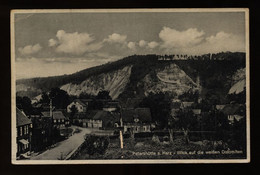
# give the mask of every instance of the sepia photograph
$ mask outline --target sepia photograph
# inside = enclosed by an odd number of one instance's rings
[[[237,8],[195,9],[101,9],[11,10],[11,64],[12,104],[11,159],[13,164],[141,164],[180,163],[250,163],[250,150],[249,57],[249,9]]]

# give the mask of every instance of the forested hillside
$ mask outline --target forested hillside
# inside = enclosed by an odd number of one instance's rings
[[[216,54],[207,54],[200,56],[191,56],[181,60],[157,60],[162,55],[133,55],[114,62],[109,63],[86,69],[76,73],[69,75],[41,78],[37,78],[17,80],[17,93],[30,96],[29,94],[35,94],[48,91],[52,88],[59,87],[68,84],[80,85],[84,81],[95,76],[98,76],[119,70],[125,68],[123,67],[131,66],[131,71],[128,82],[125,86],[120,98],[137,95],[143,95],[144,91],[141,86],[137,86],[148,74],[154,82],[158,81],[157,75],[158,71],[162,70],[171,64],[175,64],[182,70],[195,82],[197,77],[199,76],[204,95],[211,93],[219,94],[220,93],[227,94],[232,84],[231,80],[233,75],[238,69],[245,68],[245,53],[238,53],[224,52]],[[169,55],[165,55],[165,57],[169,57]]]

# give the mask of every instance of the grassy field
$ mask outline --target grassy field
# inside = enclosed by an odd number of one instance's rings
[[[124,147],[122,150],[120,147],[120,142],[118,138],[114,139],[110,139],[109,145],[104,155],[96,154],[90,156],[86,152],[86,150],[80,150],[79,152],[73,159],[77,160],[96,159],[240,159],[245,158],[245,152],[238,150],[223,150],[214,148],[211,144],[205,145],[206,144],[201,145],[195,143],[197,142],[192,142],[188,144],[185,143],[184,138],[180,136],[175,138],[173,143],[165,142],[154,142],[151,137],[143,138],[135,138],[134,140],[129,138],[124,138]]]

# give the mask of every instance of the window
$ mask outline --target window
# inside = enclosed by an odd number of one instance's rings
[[[58,119],[58,122],[60,122],[60,119]]]
[[[56,123],[56,120],[54,120],[54,123]]]
[[[21,126],[20,128],[20,136],[24,135],[23,134],[23,130]]]
[[[62,122],[64,122],[64,119],[62,119]]]
[[[27,132],[27,126],[28,125],[24,126],[24,133],[26,136]]]

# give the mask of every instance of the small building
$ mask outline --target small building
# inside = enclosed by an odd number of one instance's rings
[[[202,117],[202,113],[201,109],[192,109],[193,114],[197,119],[201,119]]]
[[[96,112],[95,115],[88,116],[88,119],[86,120],[86,124],[88,128],[98,128],[98,129],[102,128],[102,118],[107,116],[103,116],[106,114],[106,111],[102,111],[100,110]]]
[[[67,122],[70,120],[63,115],[62,111],[52,111],[52,113],[51,115],[49,111],[47,112],[42,112],[42,116],[47,117],[48,117],[52,118],[52,122],[54,127],[61,128],[63,127],[64,129],[66,122]]]
[[[16,138],[17,148],[17,152],[16,156],[19,158],[21,156],[25,158],[29,157],[31,150],[31,146],[32,126],[32,122],[22,111],[17,108],[16,109],[16,133],[17,137]]]
[[[118,125],[116,125],[119,121],[119,112],[112,112],[101,110],[90,110],[92,111],[88,111],[85,113],[77,113],[74,118],[73,121],[74,124],[77,124],[83,127],[99,129],[112,129]]]
[[[135,133],[146,132],[151,132],[151,113],[149,108],[124,108],[126,109],[122,109],[122,118],[123,122],[124,132],[128,132],[132,130],[134,134]]]
[[[224,105],[217,105],[216,104],[215,109],[220,111],[224,109],[223,108],[226,106]]]
[[[193,106],[194,102],[185,102],[185,101],[181,103],[181,108],[183,109],[192,108],[192,104]]]
[[[104,111],[111,112],[118,110],[120,108],[119,103],[118,101],[108,101],[105,105],[104,103],[103,109]]]
[[[193,114],[196,116],[202,115],[201,114],[201,109],[192,109]]]
[[[221,111],[226,115],[228,119],[230,124],[232,124],[236,121],[240,121],[241,119],[245,117],[246,114],[245,105],[241,104],[227,104],[229,105],[225,105],[225,106]]]
[[[67,112],[70,113],[71,111],[71,107],[74,106],[76,107],[78,113],[79,112],[86,112],[89,104],[90,103],[94,100],[90,99],[75,99],[74,101],[67,106]]]

